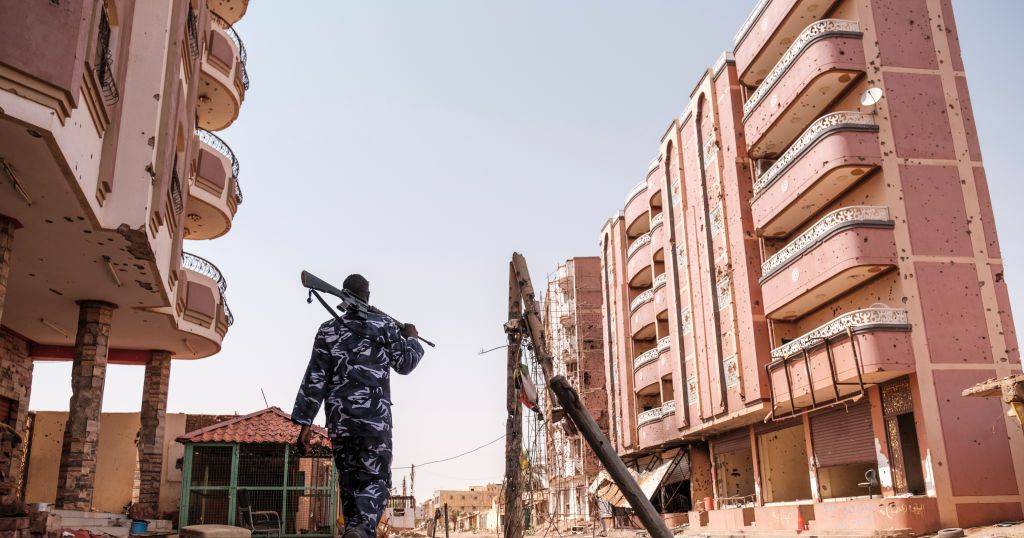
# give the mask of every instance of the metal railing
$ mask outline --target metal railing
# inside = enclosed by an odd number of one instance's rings
[[[654,216],[650,221],[650,229],[652,230],[664,224],[664,211]]]
[[[200,141],[209,146],[228,159],[231,163],[232,178],[234,181],[234,195],[237,203],[241,205],[243,198],[239,180],[239,173],[240,167],[239,162],[232,150],[219,136],[202,128],[196,130],[196,134]]]
[[[190,56],[193,60],[198,57],[200,49],[199,44],[198,22],[198,18],[191,4],[189,2],[186,22],[187,40],[187,44]]]
[[[211,21],[218,27],[226,32],[239,51],[239,56],[242,72],[242,80],[244,88],[248,91],[250,84],[249,78],[246,66],[247,60],[247,53],[243,42],[235,30],[232,25],[215,13],[211,12]]]
[[[111,48],[111,29],[106,9],[101,9],[97,43],[95,72],[100,84],[104,102],[108,106],[116,103],[119,99],[119,93],[113,71],[113,58]]]
[[[183,199],[181,182],[177,170],[177,161],[172,168],[170,188],[170,195],[174,212],[179,215],[183,210]]]
[[[227,284],[219,268],[211,262],[200,256],[187,252],[182,252],[182,266],[187,269],[195,272],[214,280],[217,284],[222,295],[226,292]]]
[[[218,267],[208,260],[200,256],[187,252],[182,252],[182,267],[200,274],[209,278],[216,282],[221,295],[221,301],[226,323],[229,327],[233,325],[234,321],[233,314],[230,309],[226,297],[226,292],[227,286],[226,281]]]

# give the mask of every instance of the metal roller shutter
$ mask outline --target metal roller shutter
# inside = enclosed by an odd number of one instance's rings
[[[871,421],[870,403],[863,399],[862,401],[845,407],[841,406],[810,416],[811,434],[815,458],[819,467],[825,467],[857,463],[870,463],[876,461],[874,438]]]
[[[712,439],[712,450],[717,454],[732,452],[747,451],[751,451],[751,444],[748,428],[741,428]]]

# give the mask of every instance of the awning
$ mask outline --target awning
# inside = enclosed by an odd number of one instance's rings
[[[638,472],[630,468],[627,469],[647,498],[651,499],[666,480],[666,478],[670,478],[669,483],[686,479],[690,467],[683,462],[687,457],[685,450],[679,450],[674,456],[663,460],[649,470]],[[589,493],[617,507],[630,507],[622,493],[606,471],[602,469],[589,488]]]

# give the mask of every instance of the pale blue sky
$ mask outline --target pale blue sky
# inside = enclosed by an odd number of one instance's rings
[[[315,329],[327,315],[318,304],[307,305],[297,277],[303,268],[338,282],[353,271],[370,278],[374,303],[419,326],[423,334],[439,343],[410,377],[394,376],[395,466],[441,458],[490,441],[504,432],[504,353],[477,356],[478,349],[503,344],[508,258],[514,249],[526,254],[537,287],[560,260],[577,255],[596,255],[599,229],[643,175],[668,121],[681,110],[700,74],[727,48],[754,1],[522,1],[512,2],[468,1],[314,2],[254,0],[237,28],[247,47],[252,85],[237,123],[221,134],[238,155],[245,198],[229,235],[211,242],[189,242],[185,247],[217,263],[228,279],[228,299],[237,319],[219,355],[195,362],[173,363],[169,410],[196,413],[250,412],[263,407],[261,387],[272,404],[290,410]],[[1023,118],[1020,29],[1024,6],[1019,0],[955,0],[956,15],[1019,328],[1024,314],[1024,220],[1018,217],[1024,194],[1020,181],[1019,129]],[[421,499],[435,489],[501,480],[503,443],[497,443],[471,456],[418,470],[416,490]],[[37,364],[31,406],[38,410],[68,408],[70,363]],[[137,411],[140,407],[142,367],[112,366],[107,379],[104,411]]]

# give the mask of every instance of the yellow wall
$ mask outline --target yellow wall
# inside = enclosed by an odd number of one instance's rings
[[[132,500],[133,488],[137,466],[137,448],[135,443],[139,428],[139,413],[103,413],[100,422],[100,434],[93,505],[94,510],[119,513]],[[35,413],[27,482],[25,489],[26,502],[33,503],[37,502],[54,503],[63,432],[67,416],[66,412],[40,411]],[[182,446],[174,440],[184,433],[185,414],[168,414],[165,430],[164,469],[160,495],[160,510],[163,515],[175,511],[180,497],[181,471],[175,468],[176,460],[182,456]]]

